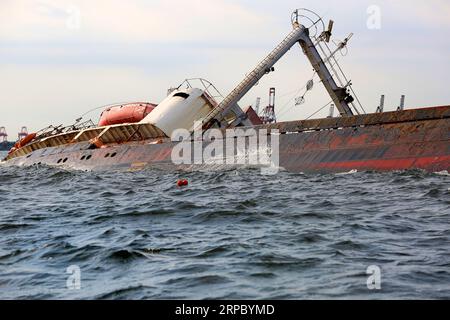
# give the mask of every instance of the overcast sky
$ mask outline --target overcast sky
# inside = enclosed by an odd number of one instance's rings
[[[348,55],[339,57],[342,66],[367,110],[374,112],[381,94],[387,94],[387,109],[391,110],[398,106],[401,94],[406,94],[407,108],[450,104],[449,76],[450,68],[450,0],[413,1],[409,0],[384,1],[344,0],[337,1],[247,0],[171,0],[0,0],[0,126],[6,126],[10,135],[14,137],[20,126],[27,125],[32,132],[50,124],[68,124],[90,109],[112,103],[130,101],[147,101],[157,103],[163,99],[169,87],[176,86],[186,78],[202,77],[210,80],[226,95],[248,72],[290,32],[290,14],[296,8],[306,7],[335,22],[334,39],[344,39],[351,31],[355,34],[350,43]],[[300,106],[293,105],[296,94],[312,76],[312,69],[299,48],[295,47],[276,66],[276,71],[263,79],[241,102],[241,106],[252,104],[259,95],[266,104],[270,86],[277,87],[277,105],[279,120],[293,120],[309,116],[330,100],[319,83],[306,98],[306,103]],[[373,8],[381,9],[379,22]],[[98,111],[90,115],[94,120],[98,120]],[[326,110],[317,116],[328,115]]]

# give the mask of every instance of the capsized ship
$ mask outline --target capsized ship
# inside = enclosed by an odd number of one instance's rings
[[[450,171],[450,106],[441,106],[391,112],[384,112],[382,107],[374,114],[366,114],[355,94],[350,83],[337,64],[335,54],[345,48],[352,35],[339,44],[334,51],[328,46],[332,33],[333,21],[326,27],[322,19],[309,10],[299,9],[292,14],[293,30],[224,98],[211,83],[203,79],[186,80],[157,105],[143,102],[112,106],[103,111],[99,125],[80,121],[69,127],[49,127],[18,142],[3,161],[4,165],[27,166],[42,164],[80,170],[137,170],[148,167],[195,168],[197,162],[191,157],[193,165],[173,162],[173,151],[180,143],[171,140],[172,134],[182,128],[191,134],[188,143],[195,146],[199,136],[206,135],[213,129],[226,131],[231,128],[243,128],[267,136],[269,148],[273,153],[273,141],[276,136],[279,167],[294,172],[346,172],[350,170],[373,170],[377,171],[421,169],[433,172]],[[300,46],[341,116],[312,120],[301,120],[277,123],[267,123],[266,119],[259,117],[251,107],[243,111],[237,103],[266,75],[274,71],[274,66],[295,44]]]

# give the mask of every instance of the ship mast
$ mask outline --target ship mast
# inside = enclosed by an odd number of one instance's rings
[[[347,92],[347,88],[338,86],[333,76],[318,51],[315,44],[314,44],[309,35],[309,29],[305,29],[304,33],[298,42],[306,56],[321,80],[334,103],[340,112],[341,116],[354,116],[349,104],[353,102],[354,98]],[[325,31],[322,36],[327,43],[331,36],[331,32],[333,25],[331,21],[328,31]],[[298,9],[294,14],[293,27],[300,26]],[[325,59],[327,61],[334,57],[338,49]],[[340,44],[345,46],[350,37]]]
[[[192,131],[210,128],[217,121],[222,122],[225,116],[260,80],[265,75],[273,71],[273,67],[295,44],[299,44],[313,67],[318,74],[329,94],[342,116],[354,116],[349,104],[355,101],[345,87],[339,87],[324,61],[317,50],[316,46],[310,37],[309,29],[299,22],[299,10],[294,12],[294,18],[292,22],[293,29],[280,44],[277,45],[253,70],[226,96],[222,102],[218,105],[203,119],[201,127],[193,127]],[[315,26],[322,19],[320,18],[311,26]],[[331,35],[331,31],[329,30],[327,35],[328,39]]]

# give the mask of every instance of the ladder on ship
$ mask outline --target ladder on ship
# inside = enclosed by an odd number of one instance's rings
[[[260,79],[274,70],[274,66],[294,45],[298,43],[322,81],[329,95],[343,117],[355,115],[352,110],[352,106],[356,113],[360,113],[356,107],[352,105],[355,99],[347,89],[352,86],[350,80],[345,84],[339,79],[340,87],[337,83],[334,77],[326,63],[333,60],[337,63],[333,53],[324,60],[317,49],[317,46],[323,53],[324,51],[320,45],[320,41],[330,41],[332,24],[330,29],[321,34],[322,39],[315,44],[310,37],[310,28],[315,27],[320,21],[323,25],[322,19],[310,10],[300,9],[295,11],[292,17],[292,22],[293,30],[248,74],[244,78],[203,120],[200,127],[193,127],[192,131],[210,128],[215,121],[222,121],[227,112],[241,100],[260,80]],[[314,21],[301,13],[302,10],[312,13],[319,19]],[[312,22],[312,25],[308,28],[300,23],[300,18],[305,18]],[[341,43],[341,48],[345,46],[350,37],[345,42]]]

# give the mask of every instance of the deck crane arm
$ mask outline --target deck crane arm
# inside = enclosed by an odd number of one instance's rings
[[[354,115],[349,105],[355,99],[348,93],[346,88],[339,87],[333,77],[309,36],[309,30],[306,28],[299,41],[299,44],[316,72],[318,74],[328,93],[340,112],[342,116],[351,116]],[[295,29],[295,24],[299,24],[295,21],[294,26]]]
[[[202,128],[193,127],[194,130],[208,129],[212,124],[214,120],[222,121],[224,117],[260,80],[265,75],[271,72],[273,67],[296,43],[300,44],[312,65],[318,73],[334,102],[343,116],[351,116],[353,114],[348,104],[349,95],[345,93],[347,89],[338,87],[332,76],[314,45],[310,37],[308,28],[298,23],[293,23],[293,29],[281,43],[265,58],[259,63],[251,73],[247,74],[243,80],[225,97],[223,101],[206,116],[202,122]]]

